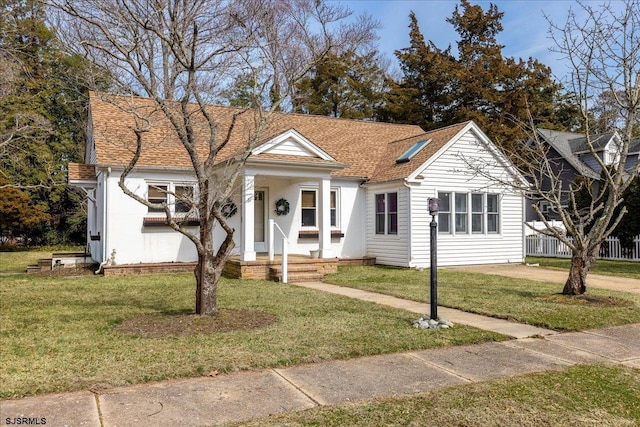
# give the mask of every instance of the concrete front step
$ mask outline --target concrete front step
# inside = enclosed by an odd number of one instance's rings
[[[319,272],[317,266],[313,264],[289,264],[287,269],[288,273],[288,282],[300,282],[321,281],[325,277],[323,273]],[[282,282],[282,266],[273,266],[269,268],[269,278],[277,282]]]
[[[316,272],[290,272],[288,274],[287,281],[290,283],[313,282],[323,281],[321,280],[324,278],[323,274]],[[277,274],[279,275],[272,276],[272,280],[278,282],[282,282],[282,274]]]

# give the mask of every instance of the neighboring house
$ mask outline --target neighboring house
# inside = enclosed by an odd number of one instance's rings
[[[235,254],[245,261],[255,260],[257,254],[266,252],[270,239],[274,239],[276,254],[282,251],[281,240],[269,235],[268,221],[272,219],[288,235],[289,253],[307,255],[313,250],[320,250],[320,257],[345,259],[371,256],[380,264],[410,267],[429,266],[429,215],[427,204],[429,198],[440,197],[438,256],[439,265],[523,262],[523,196],[496,185],[489,179],[474,175],[467,166],[468,159],[484,159],[492,174],[520,179],[512,166],[474,122],[467,122],[428,132],[417,126],[358,121],[297,114],[278,114],[265,132],[263,142],[254,148],[244,167],[237,194],[233,199],[236,209],[228,209],[230,225],[235,228]],[[193,261],[197,259],[194,244],[184,236],[164,225],[164,212],[154,212],[123,193],[118,185],[119,178],[132,155],[135,139],[131,127],[134,119],[118,103],[133,103],[138,109],[153,108],[150,100],[92,93],[90,97],[88,133],[85,164],[69,164],[69,183],[85,190],[88,196],[88,244],[93,260],[105,262],[115,250],[115,262],[126,264]],[[133,192],[152,201],[166,201],[175,213],[185,208],[157,188],[181,193],[194,191],[194,178],[186,152],[160,115],[145,136],[143,154],[125,183]],[[219,155],[218,173],[224,173],[224,160],[232,156],[241,145],[243,129],[237,125],[228,146]],[[211,113],[218,115],[223,125],[234,110],[226,107],[211,107]],[[289,214],[279,216],[276,208],[284,206],[283,200],[288,202]],[[217,230],[213,235],[218,242],[224,237]]]
[[[619,161],[621,140],[615,132],[596,135],[591,137],[592,151],[589,147],[584,134],[543,129],[537,129],[538,136],[542,142],[548,145],[549,149],[547,157],[553,168],[554,173],[561,182],[564,190],[568,192],[570,184],[578,177],[585,177],[596,181],[600,178],[601,168],[595,157],[596,156],[606,165],[614,164]],[[526,221],[536,221],[540,219],[532,206],[537,205],[548,220],[557,220],[558,216],[544,200],[527,199]],[[640,139],[635,139],[630,145],[626,165],[627,169],[631,170],[639,161],[640,149]],[[542,183],[543,190],[548,190],[551,183],[547,180]],[[568,195],[566,203],[568,204]]]

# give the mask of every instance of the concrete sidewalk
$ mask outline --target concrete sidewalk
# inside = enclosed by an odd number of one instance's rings
[[[479,265],[452,267],[446,267],[447,269],[487,274],[491,274],[514,278],[520,278],[538,281],[553,282],[562,285],[566,282],[568,275],[568,271],[548,269],[542,267],[519,264],[489,264],[485,265]],[[587,278],[587,289],[592,287],[640,294],[640,280],[616,276],[599,275],[590,273]],[[637,267],[640,268],[640,262]]]
[[[249,419],[327,405],[427,391],[448,386],[548,370],[561,369],[578,363],[609,362],[640,368],[640,323],[584,332],[559,334],[542,329],[439,307],[439,316],[445,319],[517,337],[535,337],[496,343],[489,343],[375,356],[290,367],[136,385],[93,392],[89,391],[45,395],[15,400],[0,400],[0,425],[17,424],[16,419],[25,417],[46,422],[46,426],[201,426],[243,421]],[[422,314],[429,311],[428,305],[368,292],[321,283],[311,283],[304,286],[400,308]],[[427,329],[416,333],[430,333]]]
[[[579,363],[610,362],[640,368],[640,323],[585,332],[552,335],[544,338],[529,338],[502,342],[419,351],[256,371],[131,386],[92,393],[88,391],[48,395],[12,400],[0,401],[0,425],[21,417],[46,419],[46,426],[193,426],[214,425],[327,405],[422,392],[453,385],[483,381],[495,378],[563,368]]]

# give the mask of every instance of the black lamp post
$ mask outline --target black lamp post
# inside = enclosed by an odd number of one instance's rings
[[[430,224],[430,318],[434,320],[438,320],[437,309],[437,228],[436,215],[438,214],[439,206],[439,198],[429,198],[428,203],[429,213],[432,217]]]

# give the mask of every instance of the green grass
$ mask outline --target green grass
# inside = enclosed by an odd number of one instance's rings
[[[621,277],[626,277],[640,280],[640,262],[605,260],[597,260],[595,264],[589,272],[595,274],[618,276]],[[533,264],[539,263],[541,267],[566,270],[569,271],[571,260],[567,258],[535,257],[526,256],[526,262]]]
[[[413,328],[414,314],[344,297],[273,282],[223,279],[219,287],[219,307],[256,310],[275,314],[277,323],[259,329],[180,337],[144,338],[119,331],[113,328],[127,319],[147,313],[193,312],[195,283],[192,274],[111,277],[85,276],[72,278],[39,277],[17,274],[3,276],[0,281],[0,398],[12,398],[41,393],[96,388],[203,375],[216,371],[221,372],[290,365],[327,360],[504,339],[501,335],[459,325],[450,330],[426,331]]]
[[[51,258],[53,252],[81,252],[85,249],[81,246],[56,246],[54,247],[47,247],[26,251],[22,250],[18,251],[0,251],[0,273],[13,273],[17,272],[24,273],[28,265],[37,264],[38,260],[42,258]]]
[[[579,300],[569,303],[556,295],[563,289],[561,285],[557,284],[482,274],[439,269],[438,274],[438,304],[467,311],[516,321],[561,331],[569,331],[589,329],[622,324],[640,322],[640,295],[599,289],[590,289],[587,295],[614,298],[624,304],[619,306],[595,306],[583,303]],[[378,292],[412,300],[429,302],[430,274],[429,269],[421,270],[376,266],[372,267],[346,266],[340,267],[337,274],[326,276],[325,282]]]
[[[530,427],[549,426],[640,426],[640,404],[638,398],[640,387],[640,370],[603,364],[575,366],[564,370],[451,387],[436,391],[407,396],[374,400],[331,407],[316,408],[300,412],[268,417],[232,425],[256,427],[275,426],[355,426],[366,427],[389,426],[463,426],[467,427],[514,426]]]

